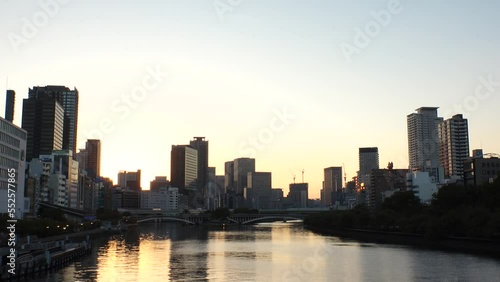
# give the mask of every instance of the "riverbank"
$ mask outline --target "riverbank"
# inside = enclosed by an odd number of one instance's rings
[[[429,240],[422,235],[396,232],[388,232],[354,229],[348,229],[336,230],[318,227],[309,226],[305,226],[305,228],[318,234],[352,239],[366,242],[384,244],[391,244],[411,246],[428,249],[483,255],[500,259],[500,240],[494,240],[470,238],[450,237],[442,238],[438,240]]]

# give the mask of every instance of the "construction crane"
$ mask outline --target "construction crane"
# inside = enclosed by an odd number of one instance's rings
[[[296,174],[295,175],[291,169],[290,170],[290,171],[293,177],[293,184],[295,184]]]
[[[343,162],[344,177],[344,187],[347,187],[347,179],[346,174],[345,165]]]

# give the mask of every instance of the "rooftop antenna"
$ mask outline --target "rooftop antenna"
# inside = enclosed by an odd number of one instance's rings
[[[346,174],[345,165],[343,162],[344,177],[344,187],[348,186],[347,185],[347,181]]]

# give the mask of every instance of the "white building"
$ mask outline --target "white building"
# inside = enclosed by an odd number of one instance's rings
[[[77,161],[73,159],[71,150],[56,150],[50,155],[40,155],[40,159],[45,163],[50,163],[50,167],[49,190],[51,194],[48,201],[50,202],[67,207],[77,209],[81,206],[78,201],[78,177],[79,165]],[[66,191],[63,193],[58,190],[62,189],[60,175],[64,175]],[[57,191],[58,196],[56,197],[55,191]],[[63,199],[67,196],[67,201]],[[64,205],[60,203],[65,203]]]
[[[29,199],[25,199],[24,193],[25,185],[25,157],[27,136],[27,132],[8,121],[0,117],[0,213],[9,213],[14,208],[16,218],[24,218],[24,213],[29,212]],[[9,188],[15,191],[15,202],[15,208],[9,200],[14,198],[9,195],[14,195],[14,193],[9,193]],[[15,170],[14,183],[11,179],[11,184],[15,184],[9,187],[9,183],[10,175]]]
[[[421,202],[426,204],[430,204],[434,193],[436,193],[443,183],[443,172],[441,169],[440,177],[431,177],[428,172],[413,172],[407,173],[406,177],[408,190],[413,192],[419,198]]]
[[[179,193],[178,188],[170,187],[168,188],[160,188],[157,190],[145,190],[141,191],[141,209],[161,209],[161,211],[179,211]]]

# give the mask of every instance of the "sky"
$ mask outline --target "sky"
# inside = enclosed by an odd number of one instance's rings
[[[320,198],[324,167],[344,166],[347,180],[351,179],[359,168],[358,147],[379,147],[381,168],[394,161],[394,168],[408,168],[406,116],[421,106],[440,106],[439,115],[446,119],[459,112],[469,119],[470,149],[482,148],[489,153],[500,153],[500,32],[499,1],[343,0],[240,0],[104,1],[50,0],[28,1],[0,0],[0,92],[5,93],[6,88],[16,90],[15,124],[21,125],[23,100],[32,86],[63,85],[78,89],[80,96],[78,130],[78,146],[83,149],[86,139],[102,139],[101,174],[116,180],[119,170],[142,170],[142,187],[147,188],[155,176],[170,176],[170,151],[172,145],[187,144],[195,136],[204,136],[209,142],[209,165],[215,167],[218,175],[224,175],[224,162],[240,157],[255,157],[257,171],[272,171],[272,186],[288,192],[289,183],[302,181],[301,170],[308,185],[310,198]],[[5,99],[0,97],[0,108],[3,115]]]

